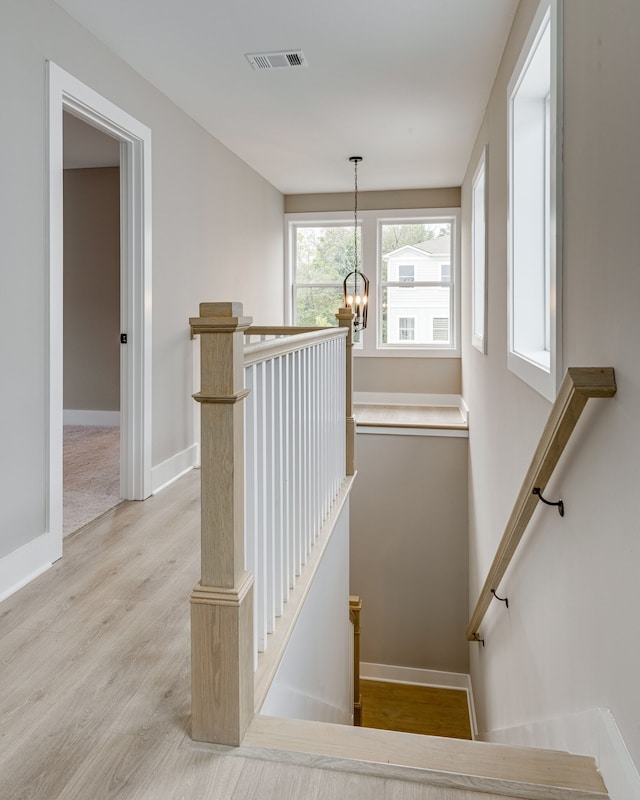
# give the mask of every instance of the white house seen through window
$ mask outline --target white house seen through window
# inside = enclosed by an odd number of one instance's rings
[[[381,346],[402,346],[408,343],[413,346],[433,347],[439,344],[452,345],[450,321],[453,315],[453,290],[451,278],[452,226],[451,220],[437,223],[396,222],[382,222],[380,226],[381,251],[380,280],[381,326],[379,333]],[[413,319],[412,335],[407,335],[402,325],[406,319]],[[445,319],[446,325],[434,324],[435,319]],[[411,261],[411,279],[407,264]]]

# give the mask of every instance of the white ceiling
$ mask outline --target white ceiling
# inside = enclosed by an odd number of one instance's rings
[[[363,155],[358,177],[361,190],[422,188],[460,185],[519,0],[321,0],[107,0],[55,0],[63,8],[254,169],[284,193],[351,191],[354,174],[348,156]],[[309,67],[253,71],[244,54],[302,49]]]

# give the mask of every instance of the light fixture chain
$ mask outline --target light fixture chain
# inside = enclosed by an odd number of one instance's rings
[[[358,271],[358,239],[357,235],[358,207],[358,161],[354,159],[354,248],[355,270],[356,274]],[[356,275],[356,286],[357,284],[357,273]]]

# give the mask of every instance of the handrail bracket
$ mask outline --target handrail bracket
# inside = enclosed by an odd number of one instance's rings
[[[532,489],[532,494],[538,496],[539,500],[546,505],[558,508],[559,516],[564,517],[565,512],[563,500],[561,499],[555,502],[549,501],[542,496],[541,488],[536,487]]]
[[[509,602],[508,597],[499,597],[494,589],[490,589],[491,593],[495,599],[501,602],[505,603],[507,610],[509,607]]]

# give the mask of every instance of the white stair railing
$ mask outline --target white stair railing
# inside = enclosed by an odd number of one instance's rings
[[[245,347],[245,386],[249,392],[245,401],[245,545],[246,568],[255,576],[254,599],[255,664],[258,652],[266,651],[268,639],[306,561],[345,477],[345,431],[344,416],[346,329],[336,328],[295,335],[292,330],[285,336]],[[255,335],[250,327],[245,336]]]

